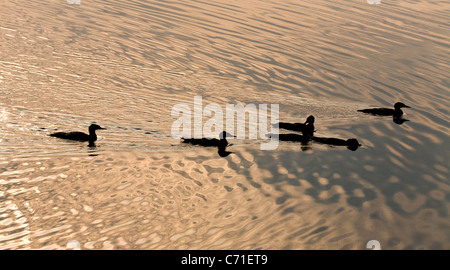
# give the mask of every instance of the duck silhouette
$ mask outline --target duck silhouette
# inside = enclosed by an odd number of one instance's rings
[[[361,146],[357,140],[358,139],[353,138],[345,140],[343,139],[327,137],[319,137],[313,136],[311,137],[298,134],[279,134],[278,137],[280,141],[300,142],[302,145],[306,145],[309,141],[314,142],[335,146],[347,146],[348,149],[353,151],[357,150],[359,146]],[[267,134],[267,137],[271,138],[272,134],[271,134]]]
[[[226,139],[227,135],[228,136],[234,137],[233,136],[224,131],[219,134],[220,139],[212,138],[202,138],[198,139],[192,138],[184,138],[182,139],[182,143],[184,143],[206,147],[217,147],[219,156],[224,157],[228,156],[230,154],[234,152],[232,152],[226,151],[226,147],[230,145]]]
[[[228,133],[224,131],[219,134],[220,139],[212,138],[202,138],[198,139],[192,138],[185,139],[187,138],[183,138],[183,143],[188,143],[193,145],[197,145],[207,147],[224,147],[228,145],[228,141],[226,139]]]
[[[402,116],[403,114],[403,110],[402,112],[401,108],[410,108],[410,107],[401,102],[398,102],[394,104],[394,109],[388,108],[376,108],[357,110],[360,112],[366,113],[374,115],[388,116],[392,116],[397,118]]]
[[[279,124],[279,128],[293,131],[297,131],[302,132],[303,135],[308,136],[312,136],[314,131],[314,126],[315,118],[312,114],[306,119],[305,123],[292,123],[280,122]]]
[[[96,130],[104,130],[107,128],[103,128],[96,124],[91,124],[88,129],[89,130],[89,134],[88,134],[81,132],[57,132],[49,135],[49,136],[63,139],[68,140],[84,142],[89,142],[91,146],[97,139]]]

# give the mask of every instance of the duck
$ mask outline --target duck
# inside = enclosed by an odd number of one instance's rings
[[[401,102],[398,102],[394,104],[394,109],[388,108],[376,108],[357,110],[360,112],[376,115],[388,116],[401,117],[403,114],[403,110],[402,112],[401,108],[410,108],[410,107]]]
[[[317,142],[323,144],[338,146],[347,146],[348,149],[354,151],[361,145],[355,138],[348,139],[346,140],[337,138],[317,137],[315,136],[311,138],[312,141]]]
[[[91,124],[88,129],[89,130],[89,134],[88,134],[81,132],[57,132],[49,135],[49,136],[63,139],[77,141],[86,142],[90,142],[91,144],[97,140],[96,130],[103,130],[107,129],[99,126],[100,125],[95,124]]]
[[[226,140],[227,134],[228,133],[224,131],[219,134],[220,139],[212,138],[211,139],[205,138],[198,139],[192,138],[188,138],[190,139],[183,138],[182,143],[188,143],[193,145],[197,145],[207,147],[224,147],[228,146],[228,141]]]
[[[314,131],[314,124],[315,118],[312,114],[306,119],[305,123],[292,123],[280,122],[279,124],[279,128],[294,131],[299,131],[303,133],[305,135],[312,135]]]
[[[227,132],[224,131],[219,134],[219,139],[214,138],[208,139],[209,138],[193,139],[189,139],[183,138],[183,143],[188,143],[193,145],[197,145],[207,147],[218,147],[218,153],[220,157],[226,157],[232,153],[234,153],[226,150],[226,147],[231,145],[226,139],[227,135],[230,136]]]

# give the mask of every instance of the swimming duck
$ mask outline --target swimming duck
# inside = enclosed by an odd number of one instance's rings
[[[220,139],[213,138],[209,139],[208,138],[194,139],[189,139],[183,138],[183,143],[189,143],[194,145],[198,145],[208,147],[225,147],[228,145],[228,141],[226,140],[227,132],[224,131],[220,133],[219,137]]]
[[[48,135],[50,136],[69,140],[80,141],[87,141],[91,143],[95,142],[97,139],[96,130],[103,130],[107,128],[103,128],[96,124],[91,124],[89,127],[89,135],[85,133],[81,132],[59,132]]]
[[[183,143],[188,143],[193,145],[197,145],[207,147],[218,147],[218,152],[219,156],[223,157],[227,157],[229,155],[234,152],[232,152],[226,151],[226,147],[229,145],[227,140],[226,139],[228,133],[224,131],[220,133],[219,137],[220,139],[211,138],[211,139],[204,138],[198,139],[187,139],[183,138]]]
[[[314,116],[311,115],[306,119],[305,123],[290,123],[280,122],[279,124],[279,128],[289,130],[296,131],[300,131],[305,133],[306,134],[312,134],[314,131],[314,123],[315,119]]]
[[[339,146],[347,146],[348,149],[354,151],[360,146],[362,145],[356,140],[358,139],[353,138],[345,140],[343,139],[334,138],[318,137],[312,137],[312,141],[324,144]]]
[[[371,114],[376,115],[390,116],[399,117],[403,115],[403,110],[402,112],[401,108],[410,108],[410,107],[401,102],[398,102],[394,104],[394,109],[386,108],[375,108],[369,109],[357,110],[360,112],[367,113]]]

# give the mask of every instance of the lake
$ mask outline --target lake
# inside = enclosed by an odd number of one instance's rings
[[[449,101],[450,77],[450,4],[447,0],[387,1],[372,5],[365,0],[336,1],[322,0],[243,0],[219,1],[157,0],[77,1],[3,0],[0,7],[0,249],[66,249],[70,241],[75,241],[81,249],[223,249],[236,250],[365,249],[369,240],[378,240],[382,249],[450,249]],[[315,116],[315,135],[325,137],[356,138],[361,146],[353,152],[344,146],[280,141],[274,150],[261,150],[264,136],[231,138],[228,155],[220,156],[216,148],[186,145],[173,135],[173,107],[182,106],[194,110],[196,97],[201,97],[203,110],[210,104],[225,111],[227,105],[254,105],[261,112],[259,105],[278,105],[280,122],[304,122],[308,115]],[[106,128],[98,131],[95,146],[47,136],[56,131],[86,131],[91,122]],[[392,108],[396,101],[412,107],[403,109],[405,121],[397,122],[393,118],[360,113],[360,109],[376,107]],[[210,117],[203,112],[202,122],[192,125],[189,130],[200,132]],[[250,125],[251,120],[244,120],[235,125]]]

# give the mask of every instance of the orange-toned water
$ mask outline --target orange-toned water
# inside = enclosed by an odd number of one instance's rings
[[[70,240],[79,241],[81,249],[365,249],[369,240],[379,240],[382,249],[450,249],[450,208],[448,102],[450,59],[449,1],[383,1],[378,5],[370,5],[364,0],[340,1],[317,0],[181,1],[83,1],[78,5],[70,5],[66,0],[2,0],[0,8],[0,249],[65,249]],[[304,122],[308,115],[315,115],[317,135],[356,139],[364,146],[355,151],[315,144],[302,148],[298,143],[281,143],[275,151],[261,151],[259,140],[234,140],[228,157],[220,157],[215,149],[184,146],[171,137],[171,107],[181,103],[193,106],[194,96],[203,96],[203,104],[279,104],[281,121]],[[108,129],[100,131],[96,147],[88,147],[86,143],[68,142],[47,136],[50,132],[72,130],[85,131],[93,121]],[[374,106],[390,107],[399,100],[413,108],[404,110],[408,121],[399,126],[390,119],[361,114],[358,109]]]

